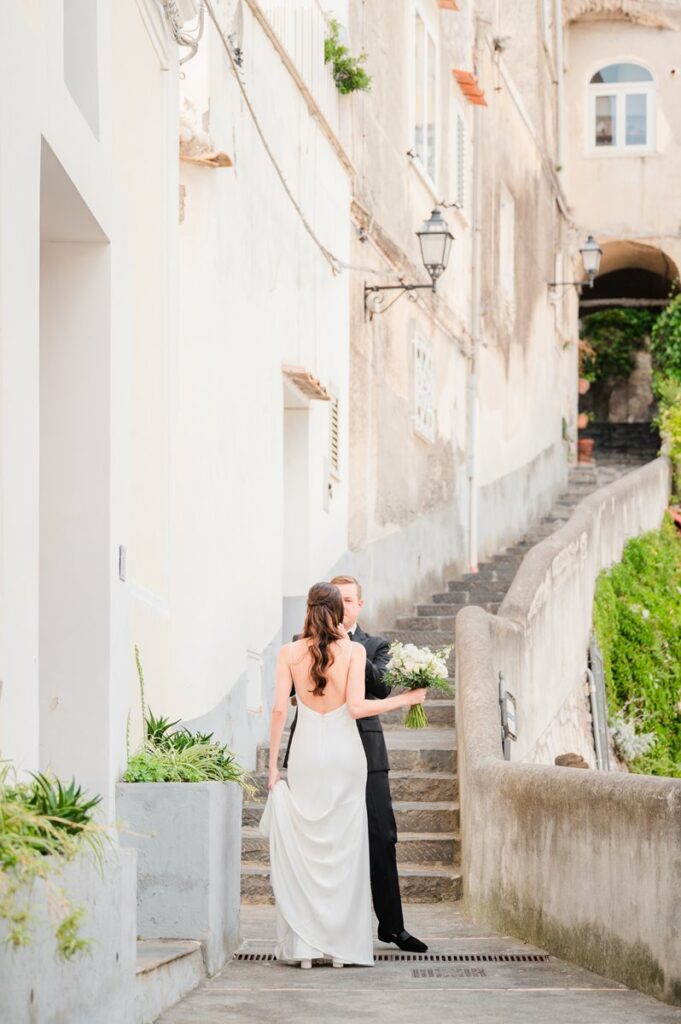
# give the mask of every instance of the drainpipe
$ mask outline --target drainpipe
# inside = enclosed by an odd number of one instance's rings
[[[561,179],[563,174],[565,149],[564,140],[564,63],[563,40],[563,21],[562,0],[554,0],[555,42],[556,49],[555,56],[557,83],[556,101],[557,105],[556,124],[556,156],[557,172]]]
[[[478,471],[477,448],[478,414],[479,357],[482,329],[481,304],[482,272],[482,161],[483,157],[482,134],[482,106],[474,107],[471,248],[471,349],[467,387],[467,466],[468,488],[468,518],[467,559],[469,572],[478,572]],[[476,26],[476,63],[480,57],[483,26],[479,19]]]

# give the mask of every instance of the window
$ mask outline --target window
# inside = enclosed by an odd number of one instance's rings
[[[433,364],[432,349],[429,343],[421,338],[417,338],[414,343],[414,429],[421,437],[430,442],[434,441],[435,435],[435,423],[433,385]]]
[[[651,73],[645,68],[635,63],[624,62],[604,66],[592,76],[589,86],[589,120],[590,148],[598,151],[640,152],[652,149],[654,82]]]
[[[437,53],[435,41],[418,9],[415,13],[414,34],[414,153],[421,166],[433,183],[436,178],[436,117]]]

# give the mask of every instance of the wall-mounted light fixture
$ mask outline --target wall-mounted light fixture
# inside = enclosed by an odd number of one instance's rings
[[[561,287],[573,286],[577,288],[578,292],[581,294],[582,289],[586,284],[593,289],[594,281],[599,271],[602,254],[602,250],[592,235],[589,235],[585,243],[581,246],[579,251],[581,255],[585,279],[581,281],[563,282],[549,282],[548,287],[554,289]]]
[[[364,285],[365,309],[372,314],[384,312],[398,300],[402,294],[414,292],[421,289],[436,291],[436,282],[447,266],[453,237],[439,207],[436,207],[417,233],[419,240],[422,259],[431,279],[431,284],[414,284],[402,283],[395,285]],[[400,293],[385,307],[383,292],[395,290]],[[411,293],[409,298],[416,298]]]

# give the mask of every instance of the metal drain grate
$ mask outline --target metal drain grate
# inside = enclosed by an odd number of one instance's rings
[[[549,961],[550,956],[546,954],[518,953],[473,953],[467,954],[445,953],[415,953],[393,952],[379,952],[374,955],[377,962],[465,963],[544,963]],[[253,962],[270,962],[276,960],[273,952],[238,952],[233,955],[233,960]]]

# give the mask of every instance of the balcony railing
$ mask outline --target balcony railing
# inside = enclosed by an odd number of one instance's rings
[[[339,99],[329,66],[324,61],[324,41],[329,32],[328,22],[318,0],[263,0],[262,8],[270,24],[311,94],[332,128],[337,131],[339,118]]]

